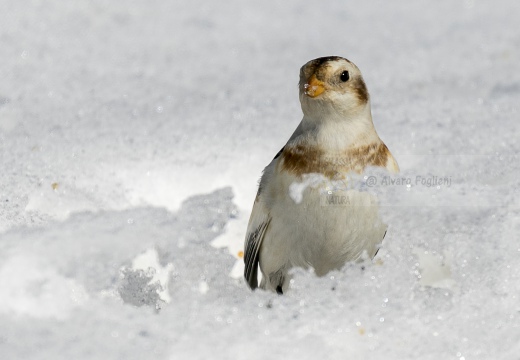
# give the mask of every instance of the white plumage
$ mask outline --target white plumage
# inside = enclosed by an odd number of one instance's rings
[[[257,270],[259,265],[263,276],[260,287],[281,293],[287,290],[289,282],[287,272],[292,267],[314,268],[317,275],[323,275],[331,270],[340,268],[348,261],[357,259],[364,253],[370,257],[374,256],[386,232],[386,225],[380,220],[376,197],[369,193],[336,185],[347,182],[351,173],[361,174],[369,165],[384,168],[391,172],[398,172],[398,165],[389,151],[377,134],[373,125],[368,92],[361,74],[356,65],[346,59],[334,56],[311,60],[300,69],[300,100],[304,116],[301,122],[287,143],[264,170],[249,222],[245,242],[245,278],[252,289],[257,287]]]

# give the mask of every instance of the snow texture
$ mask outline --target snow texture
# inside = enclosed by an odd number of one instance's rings
[[[520,350],[520,141],[519,101],[520,95],[520,4],[516,1],[345,1],[314,2],[288,1],[238,2],[130,0],[76,2],[31,0],[19,2],[0,0],[0,239],[0,359],[262,359],[278,357],[284,359],[519,359]],[[377,193],[388,232],[376,260],[350,264],[322,278],[295,268],[290,290],[282,296],[259,290],[251,293],[241,277],[243,240],[260,173],[284,144],[302,117],[296,88],[299,67],[312,58],[339,54],[355,62],[362,70],[370,92],[375,126],[401,166],[400,175],[366,174],[364,189]]]

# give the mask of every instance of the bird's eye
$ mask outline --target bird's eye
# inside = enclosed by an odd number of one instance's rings
[[[349,72],[347,71],[343,71],[340,76],[341,81],[345,82],[349,80]]]

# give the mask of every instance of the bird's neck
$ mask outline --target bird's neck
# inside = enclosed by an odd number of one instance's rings
[[[381,142],[373,124],[369,102],[355,111],[351,111],[343,113],[333,112],[326,114],[321,113],[317,114],[305,114],[300,126],[302,135],[304,134],[307,139],[315,142],[323,150],[327,152],[337,152]]]

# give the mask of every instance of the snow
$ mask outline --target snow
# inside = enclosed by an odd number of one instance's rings
[[[399,359],[517,359],[520,351],[520,244],[520,181],[518,101],[520,93],[520,30],[516,25],[520,6],[516,1],[396,1],[305,3],[294,0],[257,2],[163,1],[154,0],[69,2],[32,0],[21,2],[3,1],[0,16],[0,247],[0,359],[206,359],[322,358]],[[311,58],[342,54],[361,68],[370,91],[375,126],[401,166],[400,182],[383,182],[383,174],[373,173],[377,183],[369,189],[378,195],[389,231],[374,262],[353,263],[322,278],[295,268],[290,291],[283,296],[248,289],[240,274],[243,239],[261,171],[282,147],[302,117],[296,88],[299,67]],[[432,186],[435,179],[448,178],[450,182]]]
[[[304,174],[302,177],[301,182],[296,181],[292,183],[289,187],[289,194],[291,198],[296,204],[300,204],[302,202],[305,190],[308,188],[317,188],[323,186],[328,188],[333,186],[329,185],[333,181],[328,181],[328,179],[320,174],[312,173],[310,174]]]

